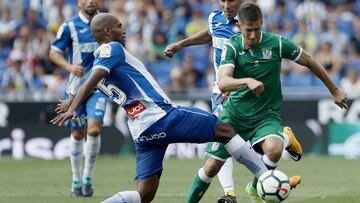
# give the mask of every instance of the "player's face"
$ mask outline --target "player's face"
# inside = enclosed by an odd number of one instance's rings
[[[260,19],[256,21],[251,23],[249,22],[241,22],[239,21],[237,25],[242,33],[243,37],[244,37],[245,43],[247,46],[251,47],[255,45],[259,42],[261,34],[262,19]]]
[[[98,4],[97,0],[79,0],[78,3],[79,8],[88,15],[93,16],[95,15],[98,9]]]
[[[219,0],[220,8],[223,10],[226,17],[231,20],[232,19],[237,15],[237,11],[240,5],[243,1],[244,0]]]
[[[112,28],[112,33],[114,41],[116,41],[120,43],[124,46],[125,46],[125,32],[122,24],[118,19],[117,22]]]

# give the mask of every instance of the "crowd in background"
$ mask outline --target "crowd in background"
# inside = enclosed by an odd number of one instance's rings
[[[98,0],[101,12],[108,12],[116,14],[127,28],[126,48],[133,54],[142,60],[159,83],[168,93],[192,95],[201,92],[210,93],[214,75],[212,45],[188,47],[170,59],[164,57],[163,52],[168,44],[186,37],[207,28],[208,24],[207,19],[212,10],[218,9],[218,0]],[[62,22],[77,14],[77,0],[0,0],[0,94],[11,100],[24,100],[28,99],[43,100],[51,100],[63,98],[66,83],[67,73],[50,62],[48,55],[49,49],[58,29]],[[339,84],[348,94],[350,98],[360,98],[360,90],[359,74],[360,68],[360,0],[258,0],[257,2],[264,11],[264,30],[280,34],[298,43],[320,63],[324,66],[335,83]],[[285,87],[319,87],[323,84],[311,74],[309,70],[289,61],[283,61],[282,68],[282,82]]]

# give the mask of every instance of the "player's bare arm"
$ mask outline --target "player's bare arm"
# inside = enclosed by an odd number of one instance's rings
[[[264,90],[264,85],[263,83],[252,78],[247,78],[237,79],[233,78],[233,72],[234,68],[230,65],[222,65],[218,72],[218,85],[221,92],[228,92],[235,91],[243,87],[248,86],[250,90],[254,92],[258,97],[261,95]]]
[[[210,43],[212,38],[211,37],[209,34],[207,29],[203,29],[205,30],[200,31],[193,35],[189,37],[179,41],[171,44],[167,46],[164,52],[164,55],[167,57],[171,57],[184,47],[188,46],[197,45],[201,45]]]
[[[84,70],[86,70],[81,66],[81,62],[80,62],[73,64],[68,63],[68,62],[62,54],[62,53],[59,52],[55,50],[51,49],[49,55],[50,58],[52,62],[53,62],[60,67],[76,76],[81,76],[84,74]]]
[[[339,107],[343,109],[347,109],[347,98],[346,93],[335,85],[330,78],[329,74],[326,71],[321,65],[312,58],[309,54],[304,51],[303,51],[298,61],[295,61],[299,64],[308,67],[318,78],[322,80],[322,81],[326,86],[329,90],[330,92],[333,96],[334,103],[338,105]]]
[[[92,73],[82,86],[80,88],[74,98],[67,112],[61,114],[56,116],[55,118],[51,120],[51,123],[60,126],[64,124],[67,119],[74,118],[75,115],[76,117],[76,111],[79,106],[84,102],[89,95],[94,89],[100,80],[102,79],[108,74],[107,71],[100,69],[93,69]]]

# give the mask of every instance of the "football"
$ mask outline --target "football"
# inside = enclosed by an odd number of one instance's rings
[[[277,203],[282,201],[286,199],[289,195],[291,190],[288,178],[284,173],[278,170],[269,170],[260,176],[257,185],[257,191],[259,195],[265,202],[270,203]]]

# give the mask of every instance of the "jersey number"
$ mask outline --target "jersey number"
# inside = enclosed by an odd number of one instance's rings
[[[126,100],[126,94],[121,90],[117,87],[111,84],[105,85],[105,79],[103,79],[97,84],[97,88],[105,94],[110,98],[112,99],[112,101],[121,106]]]

